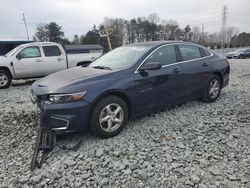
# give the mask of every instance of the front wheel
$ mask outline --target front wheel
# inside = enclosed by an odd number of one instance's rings
[[[127,121],[128,117],[128,111],[126,103],[120,98],[116,96],[107,96],[99,101],[95,106],[92,113],[90,120],[90,131],[96,136],[103,138],[107,138],[115,136],[120,133]]]
[[[2,89],[9,88],[11,84],[11,76],[8,72],[4,70],[0,70],[0,89]]]
[[[212,75],[208,80],[205,87],[204,92],[203,101],[206,102],[212,102],[216,101],[220,94],[222,86],[222,82],[220,78],[216,75]]]

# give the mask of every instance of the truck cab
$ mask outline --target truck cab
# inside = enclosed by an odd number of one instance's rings
[[[12,79],[19,79],[34,78],[46,76],[52,73],[56,72],[73,67],[88,64],[97,58],[102,55],[102,51],[98,51],[85,53],[71,53],[68,55],[62,45],[52,42],[32,42],[34,43],[23,44],[15,48],[9,52],[5,55],[0,57],[0,89],[9,87]]]

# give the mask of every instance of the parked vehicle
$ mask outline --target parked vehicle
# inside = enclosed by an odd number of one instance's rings
[[[0,89],[7,88],[11,85],[12,79],[20,79],[41,77],[46,76],[50,74],[55,72],[73,67],[87,65],[91,62],[97,58],[102,55],[103,50],[91,49],[86,49],[83,52],[84,49],[80,48],[77,50],[76,48],[68,49],[69,53],[67,54],[64,49],[62,45],[56,43],[48,42],[32,42],[34,43],[23,44],[15,48],[4,56],[0,56]]]
[[[232,52],[227,53],[226,57],[229,59],[234,58],[241,59],[250,58],[250,48],[248,49],[239,49]]]
[[[153,112],[163,108],[187,101],[200,98],[206,102],[214,102],[219,96],[222,88],[228,85],[230,68],[228,61],[211,51],[199,45],[186,42],[164,41],[166,42],[155,42],[139,43],[120,47],[106,54],[93,62],[87,67],[80,67],[58,72],[33,83],[31,90],[31,97],[33,102],[38,104],[43,113],[43,123],[42,127],[52,130],[62,130],[66,132],[77,131],[85,131],[89,130],[95,135],[104,138],[115,136],[121,131],[129,118],[133,118]]]
[[[2,56],[6,54],[13,49],[18,46],[22,44],[33,42],[35,41],[0,41],[0,56]]]

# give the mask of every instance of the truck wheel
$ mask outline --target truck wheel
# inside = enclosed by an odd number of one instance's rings
[[[120,98],[119,97],[110,95],[100,100],[95,106],[92,113],[89,126],[91,133],[95,135],[96,136],[103,138],[107,138],[115,136],[120,133],[121,129],[122,130],[126,123],[128,118],[128,111],[126,103]]]
[[[221,79],[216,75],[212,75],[208,80],[205,87],[203,96],[202,100],[205,102],[210,103],[216,101],[220,94],[222,86]]]
[[[11,80],[12,80],[11,76],[8,72],[4,70],[0,70],[0,89],[2,89],[9,88],[11,84]]]

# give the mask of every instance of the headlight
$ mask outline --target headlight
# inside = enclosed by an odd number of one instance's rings
[[[49,95],[47,102],[54,103],[66,103],[71,102],[78,101],[84,97],[86,95],[87,91],[82,92],[69,94],[55,94]]]

